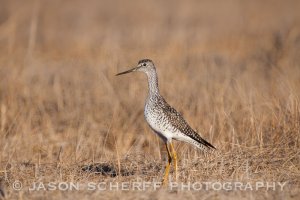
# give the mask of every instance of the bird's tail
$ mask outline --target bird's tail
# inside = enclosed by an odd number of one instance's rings
[[[193,144],[195,145],[195,146],[200,149],[206,152],[206,151],[215,150],[217,149],[211,144],[204,139],[197,133],[195,132],[197,134],[194,134],[194,137],[191,137],[197,142]]]

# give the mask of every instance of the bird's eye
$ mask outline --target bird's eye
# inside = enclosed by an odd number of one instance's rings
[[[146,63],[143,63],[143,66],[146,66]]]

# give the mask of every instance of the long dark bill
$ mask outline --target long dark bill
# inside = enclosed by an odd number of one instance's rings
[[[117,76],[125,74],[132,72],[136,70],[136,68],[134,68],[129,70],[116,74],[116,76]]]

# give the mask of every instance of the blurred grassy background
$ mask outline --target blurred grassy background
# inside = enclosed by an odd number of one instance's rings
[[[14,179],[27,179],[28,184],[42,176],[32,175],[33,171],[20,173],[20,165],[30,164],[36,168],[42,165],[50,168],[55,163],[67,167],[108,161],[116,161],[120,164],[124,157],[141,153],[155,160],[165,159],[164,147],[146,124],[143,115],[143,107],[147,92],[146,78],[138,73],[122,77],[114,77],[116,73],[136,65],[138,59],[147,58],[153,59],[157,67],[161,92],[168,102],[184,115],[188,122],[223,153],[229,156],[228,163],[237,155],[251,152],[251,159],[262,158],[266,159],[266,170],[275,163],[270,161],[275,157],[285,162],[279,174],[275,169],[272,180],[277,178],[276,173],[299,186],[299,145],[300,109],[299,105],[300,85],[300,2],[296,0],[280,1],[243,1],[239,0],[221,1],[196,0],[180,1],[148,1],[144,0],[126,1],[63,1],[59,0],[45,1],[9,1],[1,0],[0,5],[0,171],[10,184]],[[182,143],[176,143],[181,161],[202,158],[193,148]],[[69,180],[69,176],[64,176],[63,180]],[[262,172],[261,177],[268,176]],[[60,180],[50,176],[49,179]],[[287,168],[291,174],[287,176]],[[240,173],[237,178],[243,177]]]

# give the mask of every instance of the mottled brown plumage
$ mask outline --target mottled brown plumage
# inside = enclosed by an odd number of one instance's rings
[[[116,75],[120,75],[136,71],[140,71],[145,73],[147,75],[148,81],[149,92],[146,101],[145,106],[144,113],[146,120],[155,133],[162,138],[166,145],[169,161],[167,165],[163,182],[164,183],[166,182],[169,171],[170,164],[174,158],[175,162],[175,166],[176,177],[177,179],[177,157],[174,149],[172,143],[172,139],[186,142],[191,144],[204,151],[215,149],[215,147],[201,137],[197,132],[192,129],[184,119],[181,114],[168,104],[163,97],[159,93],[157,73],[153,62],[149,59],[143,59],[138,62],[138,66],[134,68],[118,74]]]
[[[201,137],[197,132],[192,129],[184,119],[183,116],[172,107],[162,98],[162,101],[164,101],[164,105],[162,108],[168,119],[168,120],[172,125],[173,126],[181,132],[183,133],[197,142],[199,143],[195,145],[199,148],[204,149],[206,148],[204,147],[216,149],[215,148],[215,147]]]

